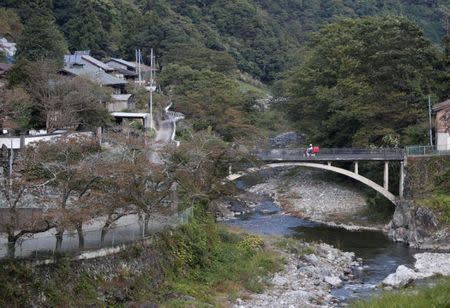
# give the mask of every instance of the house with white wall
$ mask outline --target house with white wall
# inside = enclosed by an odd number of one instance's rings
[[[442,151],[450,151],[450,98],[444,101],[433,106],[433,110],[436,114],[435,120],[436,136],[436,144],[437,150]]]

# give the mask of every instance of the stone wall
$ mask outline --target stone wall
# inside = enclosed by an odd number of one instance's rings
[[[405,199],[398,201],[392,221],[387,226],[388,234],[393,240],[406,242],[415,247],[422,248],[435,248],[450,249],[450,227],[448,222],[443,222],[440,218],[442,209],[427,206],[427,202],[437,193],[445,194],[450,192],[450,156],[436,156],[418,157],[408,157],[406,166],[405,179]]]
[[[440,156],[416,156],[408,157],[405,169],[406,173],[405,182],[405,197],[408,199],[420,199],[429,197],[438,190],[449,190],[450,186],[450,156],[444,155]]]

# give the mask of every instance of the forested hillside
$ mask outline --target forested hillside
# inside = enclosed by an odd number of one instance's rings
[[[21,37],[17,33],[20,23],[25,25],[25,37],[27,27],[37,27],[37,17],[54,23],[56,27],[64,36],[65,42],[62,47],[67,46],[70,51],[90,49],[93,55],[99,58],[117,56],[133,59],[135,47],[143,49],[144,54],[149,55],[149,48],[155,48],[158,53],[160,65],[177,62],[199,67],[209,67],[215,70],[230,70],[236,67],[263,81],[271,81],[280,72],[291,66],[297,57],[297,49],[302,46],[311,31],[317,30],[320,25],[340,17],[357,17],[390,13],[406,16],[416,22],[425,32],[426,37],[439,45],[447,30],[450,11],[450,2],[445,0],[369,0],[365,1],[349,0],[238,0],[228,1],[206,0],[32,0],[0,0],[0,7],[13,10],[1,11],[0,35],[6,35],[20,41]],[[36,36],[27,36],[28,40],[38,39]],[[20,18],[14,19],[13,12]],[[11,23],[16,25],[12,30]]]
[[[42,64],[28,63],[49,59],[61,62],[64,53],[91,49],[91,55],[102,60],[117,57],[134,60],[136,48],[141,48],[148,64],[151,47],[156,51],[159,81],[164,94],[172,96],[176,110],[185,113],[192,128],[196,131],[211,128],[227,140],[251,136],[264,130],[273,134],[286,128],[285,119],[290,118],[298,130],[306,134],[309,141],[331,146],[392,146],[422,142],[426,136],[426,99],[430,93],[435,101],[448,97],[450,80],[449,40],[444,40],[449,29],[450,0],[236,0],[230,1],[202,0],[0,0],[0,35],[17,43],[16,66],[9,75],[10,86],[24,87],[29,96],[34,97],[36,91],[29,89],[27,71],[42,71]],[[287,106],[264,113],[256,113],[253,108],[256,99],[267,96],[271,84],[274,94],[288,98]],[[40,122],[24,121],[21,113],[24,130]],[[11,98],[5,105],[14,105]]]

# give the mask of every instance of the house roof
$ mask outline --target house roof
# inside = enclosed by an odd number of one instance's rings
[[[76,54],[72,55],[71,54],[69,55],[64,55],[64,62],[65,64],[70,63],[75,63],[82,64],[82,60],[81,55]]]
[[[137,63],[135,62],[128,61],[121,59],[117,58],[113,58],[108,61],[108,62],[112,62],[111,61],[127,66],[130,70],[131,69],[135,71],[137,70]],[[151,67],[147,65],[141,63],[141,71],[144,72],[150,71]]]
[[[137,76],[137,73],[136,72],[124,69],[117,68],[113,68],[113,70],[119,73],[124,75],[125,76]]]
[[[435,112],[439,111],[443,109],[450,108],[450,99],[448,99],[444,101],[434,105],[433,106],[432,110]]]
[[[93,80],[95,80],[102,85],[108,86],[115,85],[120,85],[127,84],[127,81],[123,79],[115,77],[96,67],[91,65],[80,65],[66,64],[63,71],[76,76],[84,76]]]
[[[81,55],[81,58],[104,70],[107,71],[112,71],[113,69],[113,68],[106,64],[96,59],[89,55]]]
[[[109,61],[113,61],[126,66],[133,69],[133,70],[136,69],[136,63],[132,62],[117,58],[113,58]]]

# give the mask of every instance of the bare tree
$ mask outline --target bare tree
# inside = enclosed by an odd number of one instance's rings
[[[102,87],[97,83],[86,78],[80,77],[73,77],[63,76],[58,73],[58,68],[54,63],[46,61],[36,62],[28,77],[28,82],[26,85],[26,90],[33,99],[33,106],[40,113],[44,120],[46,128],[50,132],[58,128],[75,128],[80,125],[93,126],[99,127],[104,123],[108,116],[106,108],[103,102],[108,101],[111,96],[111,92],[108,88]]]
[[[125,215],[132,213],[138,213],[142,219],[143,225],[143,232],[147,234],[148,220],[152,213],[158,211],[163,211],[166,209],[163,205],[167,199],[170,193],[170,186],[171,180],[170,175],[164,165],[156,165],[149,162],[149,156],[142,137],[137,137],[132,134],[113,134],[114,138],[110,135],[108,139],[114,139],[115,155],[108,158],[103,158],[102,163],[106,165],[103,167],[101,163],[97,165],[98,173],[102,174],[102,189],[107,189],[110,197],[115,200],[105,208],[104,213],[107,213],[107,219],[102,230],[102,241],[113,223]]]
[[[29,120],[31,112],[31,99],[24,90],[20,88],[10,89],[0,87],[0,113],[1,117],[0,120],[6,121],[10,121],[14,129],[19,129],[27,127]]]
[[[45,182],[41,183],[26,181],[20,173],[15,170],[9,169],[7,174],[0,175],[0,201],[1,205],[0,226],[1,231],[6,232],[8,240],[7,248],[9,257],[14,257],[15,253],[15,247],[18,240],[27,235],[39,233],[47,231],[54,226],[51,220],[38,204],[30,207],[29,203],[32,203],[36,192],[40,186],[45,184]],[[16,168],[20,169],[20,165]],[[12,163],[9,167],[12,168]]]
[[[222,194],[226,194],[231,192],[227,186],[222,184],[230,165],[244,158],[245,154],[241,153],[238,149],[234,149],[228,144],[224,142],[219,138],[208,132],[200,132],[191,136],[191,140],[182,144],[172,152],[170,159],[171,168],[175,180],[179,185],[179,192],[182,196],[184,202],[188,202],[193,205],[198,202],[210,200]]]
[[[94,210],[99,198],[94,189],[94,185],[101,179],[85,164],[83,164],[83,160],[99,151],[98,145],[93,139],[81,137],[69,137],[61,139],[55,142],[42,142],[35,146],[25,149],[29,158],[26,163],[26,172],[30,177],[41,178],[46,180],[41,192],[38,196],[39,201],[49,207],[53,222],[56,228],[56,250],[60,249],[62,244],[63,235],[66,229],[75,227],[82,236],[82,223],[94,215]],[[79,238],[81,247],[83,244],[83,238]]]

